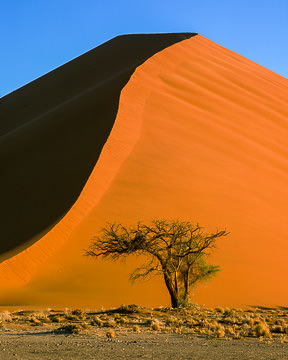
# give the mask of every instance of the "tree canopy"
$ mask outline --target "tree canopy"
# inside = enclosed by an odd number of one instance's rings
[[[101,257],[115,261],[132,254],[145,255],[148,261],[134,271],[130,276],[131,281],[150,278],[155,275],[161,275],[164,280],[170,296],[172,307],[186,306],[189,302],[190,290],[196,286],[199,282],[208,280],[217,274],[220,270],[219,266],[214,265],[207,263],[207,256],[210,255],[215,245],[216,239],[230,234],[225,230],[208,233],[198,224],[194,224],[188,221],[173,220],[173,221],[155,219],[148,225],[138,222],[135,226],[127,227],[117,223],[108,223],[95,238],[93,238],[89,247],[86,251],[86,256]]]

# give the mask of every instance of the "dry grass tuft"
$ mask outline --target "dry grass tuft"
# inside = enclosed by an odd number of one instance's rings
[[[120,317],[120,319],[117,319],[117,323],[118,323],[123,326],[124,325],[125,325],[129,324],[129,320],[125,317]]]
[[[140,333],[140,329],[139,325],[134,325],[133,328],[133,332]]]
[[[122,304],[119,309],[117,309],[119,313],[124,314],[133,314],[140,313],[142,309],[142,307],[134,304],[130,305],[126,305]]]
[[[234,335],[235,336],[236,335],[235,330],[235,328],[230,326],[229,326],[225,328],[225,333],[228,335]]]
[[[43,322],[39,320],[39,319],[34,316],[30,316],[32,317],[28,317],[27,320],[32,326],[39,326],[43,325]]]
[[[42,311],[38,312],[36,312],[33,314],[33,318],[34,317],[38,320],[42,322],[49,322],[50,320],[46,313],[45,313]]]
[[[97,316],[96,316],[91,320],[91,324],[97,326],[102,327],[104,323],[104,321]]]
[[[15,323],[34,326],[46,325],[45,322],[60,323],[56,333],[76,334],[90,329],[92,325],[99,328],[93,330],[105,335],[111,340],[115,334],[114,328],[125,326],[125,331],[137,333],[142,332],[160,331],[166,333],[173,333],[197,336],[224,338],[228,340],[235,339],[243,339],[251,337],[257,337],[266,344],[271,340],[287,344],[288,324],[288,309],[284,308],[280,309],[257,308],[248,310],[223,308],[209,309],[198,307],[191,309],[182,309],[160,308],[148,309],[134,305],[123,305],[117,309],[93,311],[84,311],[80,309],[72,310],[67,309],[63,310],[38,311],[24,310],[13,312],[4,311],[0,313],[0,324],[5,325],[5,329],[13,328]],[[48,324],[54,329],[55,324]]]
[[[261,336],[266,337],[270,337],[270,331],[269,327],[267,323],[263,321],[264,322],[259,322],[255,327],[256,336],[259,337]]]
[[[108,330],[106,333],[106,337],[109,339],[113,339],[115,336],[115,331],[112,329]]]
[[[217,307],[216,309],[215,307],[215,311],[219,313],[222,313],[223,314],[225,310],[221,307]]]
[[[3,311],[5,312],[0,312],[0,321],[5,322],[12,322],[12,318],[9,311]]]
[[[109,319],[109,320],[104,322],[103,325],[103,327],[109,327],[113,328],[117,326],[117,324],[113,319]]]
[[[67,324],[63,325],[59,328],[55,330],[55,333],[60,334],[64,333],[71,334],[78,334],[82,332],[84,330],[88,330],[92,327],[86,323],[81,323],[83,324]]]
[[[171,316],[166,319],[166,323],[168,326],[175,325],[173,326],[178,326],[179,324],[179,320],[178,318],[174,316]]]
[[[82,318],[86,317],[86,313],[81,309],[76,309],[72,311],[72,315],[79,317],[77,318]]]
[[[215,336],[218,338],[221,338],[225,336],[225,327],[219,324],[215,332]]]
[[[59,323],[65,320],[59,315],[50,315],[49,317],[52,322]]]
[[[152,320],[151,325],[152,326],[150,326],[152,330],[157,331],[161,330],[161,327],[159,321],[157,319],[153,319],[155,320]]]
[[[285,321],[282,317],[281,319],[276,319],[275,322],[276,325],[281,325],[281,326],[285,325]]]

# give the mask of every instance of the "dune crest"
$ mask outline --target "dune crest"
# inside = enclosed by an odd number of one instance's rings
[[[154,54],[171,45],[195,35],[191,33],[180,34],[128,35],[118,36],[2,98],[0,110],[0,154],[1,172],[0,187],[4,190],[1,199],[1,212],[0,243],[0,260],[10,257],[8,252],[15,253],[40,238],[67,213],[80,194],[97,161],[114,123],[118,109],[120,93],[137,67]]]
[[[44,262],[53,252],[64,244],[72,233],[81,222],[97,204],[103,195],[109,188],[120,167],[127,157],[140,137],[141,123],[133,121],[133,116],[142,110],[144,100],[147,95],[145,92],[136,94],[137,107],[134,107],[132,102],[128,103],[121,115],[117,116],[116,121],[110,134],[108,140],[104,146],[99,158],[93,171],[76,202],[72,207],[64,218],[37,242],[17,255],[1,263],[0,280],[2,284],[8,283],[9,285],[17,283],[27,282],[37,269],[40,264]],[[125,97],[125,93],[126,89],[124,87],[121,96]]]

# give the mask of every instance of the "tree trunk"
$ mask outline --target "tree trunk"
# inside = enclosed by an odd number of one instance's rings
[[[189,273],[187,273],[186,275],[185,273],[184,280],[184,288],[185,290],[184,289],[183,301],[186,303],[188,301],[190,289],[189,286]]]
[[[171,304],[172,308],[178,308],[179,306],[179,301],[178,297],[176,297],[172,294],[170,293],[171,300]]]
[[[170,295],[171,300],[171,304],[172,308],[178,308],[179,306],[179,298],[178,294],[173,288],[172,282],[170,277],[165,272],[164,274],[164,278],[166,286]]]

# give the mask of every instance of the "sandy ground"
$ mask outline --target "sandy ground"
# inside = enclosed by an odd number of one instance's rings
[[[48,309],[43,311],[21,310],[13,312],[5,311],[0,313],[0,359],[52,359],[155,359],[230,359],[237,360],[248,359],[283,360],[288,358],[288,312],[286,308],[224,309],[220,308],[212,309],[196,307],[192,309],[171,309],[167,308],[149,309],[133,305],[124,305],[116,309],[93,311],[84,311],[80,309],[70,310],[54,310]]]
[[[8,360],[13,359],[93,359],[216,359],[242,359],[284,360],[288,358],[288,344],[261,342],[257,339],[241,340],[209,339],[178,334],[152,334],[147,333],[139,334],[131,333],[127,334],[119,332],[114,339],[109,340],[104,336],[87,334],[67,335],[57,335],[49,330],[40,330],[36,330],[24,332],[14,331],[5,332],[0,334],[1,341],[0,346],[0,359]]]

